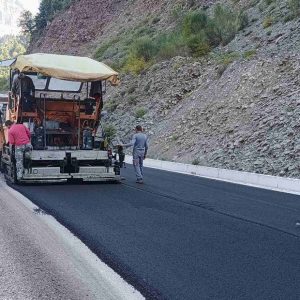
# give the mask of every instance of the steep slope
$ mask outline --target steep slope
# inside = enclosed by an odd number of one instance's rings
[[[300,107],[300,22],[299,17],[290,18],[290,9],[287,1],[256,1],[234,1],[236,5],[245,9],[249,17],[250,22],[247,28],[242,31],[226,46],[215,49],[213,53],[201,59],[177,57],[154,65],[140,75],[122,75],[122,85],[115,89],[108,89],[106,107],[110,113],[106,122],[115,124],[120,138],[129,139],[134,125],[140,123],[144,125],[151,138],[150,157],[187,162],[197,164],[284,176],[300,177],[299,163],[300,143],[299,119]],[[137,26],[150,16],[160,16],[159,21],[150,25],[161,31],[174,26],[170,13],[175,1],[99,1],[95,4],[88,0],[74,2],[67,12],[57,17],[49,26],[44,37],[33,47],[33,51],[40,51],[92,55],[99,41],[107,42],[125,31]],[[215,1],[203,1],[197,5],[211,6]]]
[[[96,51],[96,46],[115,37],[126,30],[140,26],[143,21],[151,16],[155,16],[159,15],[163,21],[156,27],[161,31],[171,25],[170,12],[175,5],[189,2],[186,0],[177,0],[173,1],[163,0],[114,0],[110,1],[104,0],[78,0],[73,2],[69,9],[56,17],[46,29],[45,34],[31,46],[30,51],[34,53],[38,51],[73,54],[83,54],[91,55]],[[200,0],[198,5],[208,5],[217,1],[209,0]]]

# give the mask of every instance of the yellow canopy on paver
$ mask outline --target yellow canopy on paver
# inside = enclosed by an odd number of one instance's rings
[[[113,85],[117,85],[119,82],[118,73],[103,63],[97,61],[87,57],[72,56],[41,53],[36,53],[38,54],[19,55],[16,60],[11,66],[12,69],[18,69],[22,72],[37,72],[43,75],[52,77],[64,80],[85,82],[90,81],[106,80],[110,81]]]

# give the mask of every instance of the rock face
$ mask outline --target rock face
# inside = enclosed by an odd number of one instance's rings
[[[160,16],[160,21],[157,29],[161,30],[169,27],[172,21],[170,17],[172,9],[178,5],[185,7],[190,5],[191,0],[110,0],[73,0],[73,3],[68,10],[58,15],[45,30],[44,35],[32,44],[29,51],[33,53],[37,52],[75,54],[83,54],[91,56],[95,51],[96,46],[112,39],[122,32],[141,25],[149,16]],[[216,2],[216,0],[197,0],[197,6],[208,6]]]
[[[288,9],[286,1],[276,1],[268,7],[261,9],[266,1],[239,1],[238,4],[247,10],[250,22],[249,26],[242,32],[227,46],[216,49],[213,54],[201,59],[178,57],[154,65],[139,76],[121,75],[122,84],[116,88],[108,88],[106,98],[105,107],[110,112],[105,122],[112,123],[117,128],[119,138],[127,141],[132,133],[132,127],[139,123],[143,125],[150,138],[150,147],[149,156],[154,158],[275,175],[300,178],[300,125],[299,121],[300,107],[300,18],[286,19]],[[120,29],[120,25],[129,27],[153,11],[159,11],[162,16],[167,16],[173,1],[135,1],[133,6],[130,1],[97,1],[98,11],[105,5],[107,14],[97,22],[88,18],[92,6],[79,7],[84,3],[91,3],[96,1],[82,0],[75,3],[64,15],[59,16],[50,25],[45,36],[33,47],[34,51],[61,52],[84,54],[90,52],[84,42],[91,46],[101,35],[103,39],[111,37]],[[230,63],[220,62],[221,53],[235,53]],[[268,27],[263,26],[264,21],[271,13],[274,18],[273,24]],[[71,32],[75,18],[82,29],[80,32]],[[203,5],[211,5],[215,1],[203,1]],[[64,23],[65,31],[61,30],[60,23]],[[97,37],[91,33],[96,31],[100,33]],[[166,20],[161,26],[169,26]]]

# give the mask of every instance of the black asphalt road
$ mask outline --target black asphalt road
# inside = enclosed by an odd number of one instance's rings
[[[53,185],[44,186],[22,186],[17,189],[68,228],[83,241],[102,259],[144,294],[149,299],[202,299],[295,299],[300,300],[300,227],[295,226],[300,217],[300,196],[286,194],[167,172],[150,169],[146,169],[145,185],[136,185],[132,169],[130,165],[122,174],[127,178],[122,184]]]

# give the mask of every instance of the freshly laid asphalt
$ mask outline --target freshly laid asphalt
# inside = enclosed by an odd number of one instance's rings
[[[126,179],[120,184],[43,185],[14,187],[47,213],[52,215],[78,237],[105,262],[139,290],[148,299],[219,299],[300,299],[300,227],[295,224],[300,221],[300,196],[276,192],[184,175],[150,169],[146,169],[145,185],[136,185],[132,168],[128,166],[122,174]]]

